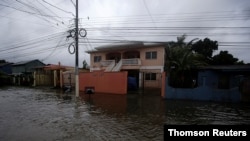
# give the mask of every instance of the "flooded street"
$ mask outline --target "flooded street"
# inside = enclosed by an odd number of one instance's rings
[[[162,99],[159,95],[138,93],[134,94],[122,95],[94,94],[93,95],[81,94],[80,98],[75,98],[73,93],[67,95],[71,97],[67,97],[59,90],[47,88],[7,87],[2,87],[0,90],[0,141],[24,141],[28,140],[37,141],[55,141],[59,140],[72,141],[101,141],[105,140],[114,141],[122,140],[127,141],[145,140],[153,141],[151,140],[159,141],[163,140],[163,124],[250,124],[250,103],[221,103],[196,101],[166,100]]]

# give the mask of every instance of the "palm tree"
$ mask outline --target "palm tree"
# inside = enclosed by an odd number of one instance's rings
[[[189,78],[190,80],[192,75],[191,69],[197,68],[196,67],[205,65],[205,63],[201,61],[200,62],[202,55],[195,53],[191,50],[192,42],[196,40],[197,39],[194,39],[187,43],[184,42],[186,35],[184,35],[180,37],[177,37],[177,41],[176,43],[174,42],[171,43],[166,46],[166,67],[168,71],[170,74],[170,82],[172,86],[181,87],[187,87],[184,85],[186,79]]]

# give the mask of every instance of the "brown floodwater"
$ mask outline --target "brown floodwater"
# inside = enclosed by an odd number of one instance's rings
[[[138,141],[159,141],[163,140],[164,134],[163,128],[165,124],[186,124],[190,125],[197,124],[203,124],[207,125],[214,124],[233,125],[250,124],[250,103],[225,103],[197,101],[171,100],[162,99],[159,94],[152,92],[147,93],[139,92],[131,92],[126,95],[102,94],[94,94],[90,95],[82,93],[79,98],[75,97],[73,92],[65,94],[61,90],[57,90],[44,87],[35,88],[21,87],[9,87],[0,87],[0,141],[25,141],[29,140],[36,141],[104,141],[102,140],[111,141]]]

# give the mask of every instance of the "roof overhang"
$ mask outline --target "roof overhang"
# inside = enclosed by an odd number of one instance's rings
[[[125,43],[115,43],[110,45],[106,45],[97,47],[93,50],[86,51],[86,53],[94,53],[98,52],[109,51],[113,50],[114,51],[119,50],[132,49],[145,48],[150,47],[161,46],[165,46],[166,43],[164,42],[127,42]]]

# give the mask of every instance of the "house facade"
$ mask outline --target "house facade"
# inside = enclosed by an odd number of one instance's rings
[[[169,77],[166,77],[165,89],[165,93],[164,98],[168,99],[172,99],[195,100],[218,101],[227,102],[231,102],[250,101],[250,65],[234,65],[232,66],[209,66],[199,69],[197,77],[195,87],[191,88],[174,88],[169,85]]]
[[[37,67],[34,72],[33,74],[34,78],[34,82],[33,86],[48,86],[56,88],[63,88],[64,85],[74,85],[74,79],[72,74],[74,71],[74,67],[67,66],[61,65],[60,61],[58,64],[49,64],[41,67]],[[69,73],[69,77],[68,75]]]
[[[35,70],[35,68],[44,66],[46,65],[42,62],[36,59],[36,60],[23,61],[16,63],[15,62],[12,66],[13,83],[13,84],[20,85],[32,85],[34,80],[33,73]]]
[[[135,79],[127,79],[130,80],[135,80],[138,88],[144,87],[151,88],[161,88],[161,75],[164,70],[165,58],[165,49],[164,44],[157,43],[153,43],[133,42],[134,43],[119,44],[109,45],[105,46],[97,47],[93,50],[87,51],[90,55],[90,72],[99,71],[107,72],[111,72],[128,71],[128,77]]]

